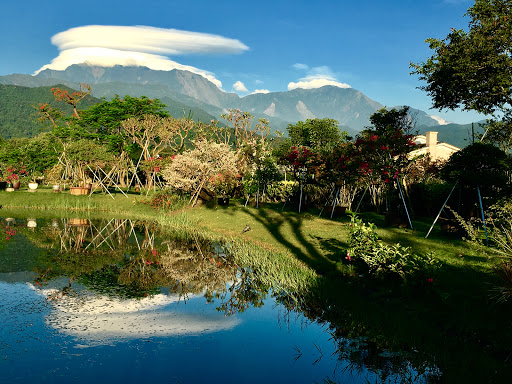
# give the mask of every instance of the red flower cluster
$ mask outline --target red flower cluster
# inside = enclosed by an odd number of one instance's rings
[[[289,152],[285,155],[283,159],[287,161],[291,165],[294,167],[294,170],[298,170],[300,168],[304,168],[308,160],[314,153],[305,147],[291,147]]]
[[[28,175],[28,173],[25,167],[25,166],[22,165],[18,168],[14,166],[8,166],[4,171],[2,177],[0,180],[4,180],[9,183],[12,183],[18,180],[20,176],[24,176]]]
[[[12,229],[8,227],[6,227],[6,240],[10,240],[12,236],[13,237],[16,233],[16,230],[14,229]]]

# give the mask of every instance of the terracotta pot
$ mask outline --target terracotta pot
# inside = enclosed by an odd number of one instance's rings
[[[73,218],[69,218],[71,219],[68,219],[68,225],[73,226],[86,226],[89,224],[88,219]]]
[[[71,196],[72,195],[86,195],[90,193],[90,189],[89,188],[81,187],[71,187],[69,188]]]
[[[20,181],[16,181],[12,183],[12,186],[14,190],[19,190],[20,186]]]

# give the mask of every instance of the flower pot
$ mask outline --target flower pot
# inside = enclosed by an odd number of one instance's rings
[[[54,184],[52,188],[54,194],[55,193],[59,193],[61,192],[61,188],[59,184]]]
[[[78,227],[86,226],[89,224],[88,219],[75,218],[72,218],[68,219],[68,225],[73,226],[80,226]]]
[[[29,191],[35,191],[37,189],[38,185],[38,183],[34,182],[29,182],[28,185]]]
[[[12,184],[12,188],[15,190],[19,190],[20,186],[20,181],[14,181]]]
[[[85,187],[70,187],[70,194],[73,195],[86,195],[90,193],[90,189]]]
[[[5,190],[7,187],[7,182],[3,181],[0,181],[0,190]]]

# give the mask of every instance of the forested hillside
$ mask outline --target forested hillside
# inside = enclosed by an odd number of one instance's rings
[[[0,137],[7,139],[14,137],[35,137],[38,133],[51,130],[48,125],[44,125],[37,121],[36,108],[40,103],[47,103],[54,107],[62,109],[69,117],[72,113],[72,108],[68,105],[60,101],[56,101],[50,89],[58,86],[49,86],[30,88],[21,86],[0,84]],[[191,114],[193,119],[202,121],[208,123],[213,119],[219,119],[221,116],[214,116],[199,108],[186,105],[168,97],[165,97],[160,100],[166,105],[166,110],[174,117],[179,118],[185,115]],[[88,95],[80,104],[80,109],[86,109],[92,105],[99,103],[102,100]],[[70,88],[60,85],[60,89],[71,90]]]
[[[424,134],[428,131],[438,131],[438,140],[454,145],[462,149],[472,143],[472,124],[448,124],[446,125],[442,125],[431,127],[421,126],[417,127],[420,134]],[[479,123],[474,123],[473,127],[475,135],[475,141],[478,141],[480,135],[484,133],[484,130]]]
[[[70,116],[72,112],[72,107],[60,101],[56,101],[51,91],[52,86],[32,88],[10,85],[6,85],[0,84],[0,137],[7,139],[14,137],[33,137],[43,131],[49,131],[50,127],[44,125],[37,121],[36,110],[39,103],[47,103],[54,107],[62,109]],[[100,100],[88,95],[79,106],[83,109],[100,102]],[[60,86],[61,89],[72,90],[64,86]]]

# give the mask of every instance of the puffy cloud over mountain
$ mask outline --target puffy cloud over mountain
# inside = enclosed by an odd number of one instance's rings
[[[341,88],[351,88],[351,86],[347,84],[339,82],[336,77],[336,76],[328,66],[321,66],[310,68],[305,64],[297,63],[292,66],[296,69],[299,70],[307,71],[307,76],[303,77],[296,82],[290,82],[288,85],[288,90],[292,90],[298,88],[306,89],[310,89],[319,88],[328,85],[335,86]]]

